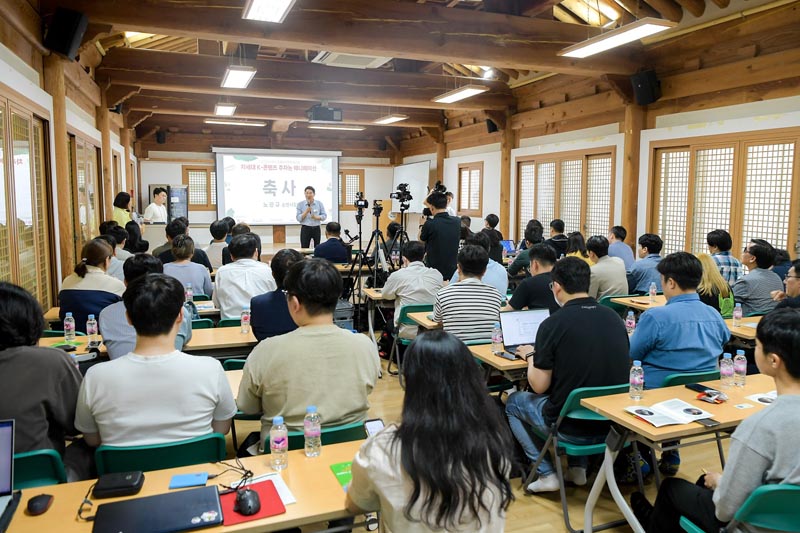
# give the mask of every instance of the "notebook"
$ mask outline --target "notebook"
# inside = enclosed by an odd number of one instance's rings
[[[516,359],[516,348],[521,345],[534,345],[539,327],[542,322],[550,316],[549,309],[532,309],[534,310],[509,311],[500,313],[500,320],[503,337],[505,354],[504,357],[511,359]]]
[[[12,499],[13,485],[13,466],[14,444],[14,420],[4,420],[0,422],[0,515],[4,512]]]
[[[210,486],[108,503],[98,506],[93,525],[93,533],[170,533],[210,527],[221,524],[223,518],[217,486]]]

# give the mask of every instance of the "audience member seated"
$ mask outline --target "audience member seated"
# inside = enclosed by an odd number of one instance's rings
[[[304,256],[295,249],[282,249],[275,254],[270,263],[271,270],[277,289],[253,297],[250,302],[251,316],[251,327],[257,340],[261,341],[267,338],[285,334],[295,330],[297,326],[290,315],[286,296],[284,289],[284,282],[286,274],[291,266],[296,263],[304,260]]]
[[[326,240],[314,248],[314,257],[326,259],[334,263],[349,263],[351,256],[349,249],[343,242],[340,237],[341,231],[341,225],[337,222],[331,221],[326,224],[325,229]]]
[[[772,270],[782,281],[785,277],[792,265],[792,260],[787,250],[783,249],[775,249],[775,256]]]
[[[513,460],[513,443],[507,426],[486,392],[484,380],[467,347],[451,335],[441,331],[424,332],[409,348],[403,370],[405,389],[401,424],[392,424],[362,444],[352,463],[352,481],[347,492],[346,508],[355,515],[368,511],[380,511],[383,522],[393,532],[413,531],[489,532],[502,531],[508,507],[514,497],[508,478]],[[451,393],[448,383],[458,383],[458,394]]]
[[[460,235],[459,246],[459,250],[464,245],[464,241],[468,238],[473,234],[470,228],[471,226],[471,219],[468,215],[463,215],[459,217],[461,221]]]
[[[133,280],[128,286],[123,297],[128,318],[136,331],[136,344],[133,352],[118,359],[91,367],[87,372],[80,389],[74,424],[89,445],[135,446],[174,442],[201,436],[214,432],[226,434],[230,428],[231,420],[236,413],[236,406],[226,377],[219,362],[211,357],[198,357],[185,354],[175,349],[175,338],[184,320],[184,289],[176,279],[162,274],[150,273]]]
[[[635,260],[631,247],[624,242],[627,237],[627,230],[622,226],[614,226],[609,230],[608,239],[609,243],[608,254],[611,257],[616,257],[623,260],[626,272],[632,268]]]
[[[669,255],[657,264],[667,305],[650,308],[641,315],[636,329],[631,338],[630,353],[631,360],[641,360],[644,373],[644,385],[646,389],[660,388],[669,374],[712,371],[718,368],[718,361],[723,351],[723,345],[730,339],[730,332],[719,312],[701,302],[697,290],[703,274],[702,266],[699,260],[687,252],[677,252]],[[676,475],[681,461],[677,450],[663,452],[659,465],[661,472],[667,475]]]
[[[457,283],[452,283],[442,289],[437,293],[432,316],[434,321],[443,323],[444,330],[454,335],[462,341],[490,341],[494,324],[498,321],[500,308],[503,298],[496,288],[481,281],[485,273],[489,260],[487,250],[482,246],[467,244],[459,252],[457,258],[457,269],[460,279]]]
[[[21,287],[0,281],[0,419],[16,419],[16,430],[13,453],[20,453],[43,449],[53,449],[65,455],[65,436],[79,433],[74,426],[75,407],[82,378],[67,352],[59,349],[36,347],[45,327],[42,308],[33,296]],[[65,462],[71,479],[82,476],[76,470],[71,452],[66,452]]]
[[[286,334],[266,339],[257,345],[247,358],[237,398],[239,408],[246,414],[262,413],[260,443],[267,439],[273,417],[281,415],[290,430],[302,430],[306,407],[314,404],[321,415],[324,428],[365,421],[369,407],[368,397],[376,382],[380,370],[379,359],[375,346],[366,336],[343,329],[333,324],[333,316],[342,288],[341,276],[330,262],[315,257],[292,264],[284,280],[289,312],[298,329]],[[231,246],[235,252],[238,236],[232,241]]]
[[[232,240],[229,249],[234,262],[223,266],[216,273],[213,300],[216,307],[220,309],[221,319],[240,318],[242,310],[249,307],[251,299],[256,296],[275,290],[276,284],[268,266],[256,260],[259,253],[257,236],[251,233],[236,235]]]
[[[109,234],[102,234],[95,238],[106,241],[111,246],[112,252],[106,272],[106,274],[123,282],[124,277],[123,270],[123,261],[122,261],[116,257],[117,243],[113,236]]]
[[[771,295],[773,300],[777,302],[776,309],[785,308],[800,308],[800,280],[800,260],[794,260],[784,279],[785,291],[774,291]]]
[[[771,406],[745,418],[731,436],[729,453],[723,473],[708,472],[696,483],[682,479],[665,479],[661,485],[654,507],[638,492],[631,495],[632,509],[647,533],[669,533],[681,530],[679,519],[684,515],[704,531],[720,531],[732,519],[755,489],[763,485],[785,484],[800,485],[800,456],[797,452],[797,442],[800,437],[800,332],[800,312],[792,308],[773,312],[763,318],[757,327],[755,357],[760,372],[773,378],[778,396]],[[768,531],[748,523],[746,531]]]
[[[565,255],[567,250],[568,239],[564,232],[566,227],[562,219],[555,219],[550,222],[550,238],[544,241],[547,244],[554,248],[558,259]]]
[[[771,295],[772,291],[781,291],[783,287],[782,280],[773,272],[769,269],[773,264],[775,252],[773,247],[766,241],[762,239],[752,239],[745,247],[742,257],[743,265],[749,269],[748,274],[740,278],[732,287],[736,302],[742,304],[742,312],[746,316],[756,313],[765,313],[775,308],[776,304]]]
[[[116,242],[115,257],[124,263],[124,261],[133,256],[133,253],[129,252],[126,248],[128,236],[128,232],[122,227],[118,226],[113,227],[108,229],[107,234],[114,238]]]
[[[734,298],[732,290],[729,285],[722,276],[716,263],[709,254],[702,253],[697,255],[703,269],[703,274],[697,290],[701,301],[719,311],[723,318],[731,318],[734,307]]]
[[[608,253],[609,243],[605,236],[591,236],[587,242],[587,249],[590,258],[594,264],[590,267],[591,273],[591,283],[588,294],[593,298],[599,300],[606,296],[627,294],[628,288],[627,276],[623,261],[617,257],[610,257]]]
[[[99,328],[110,359],[116,359],[133,352],[136,342],[136,331],[126,317],[125,304],[122,300],[106,307],[99,315]],[[149,273],[163,273],[164,267],[159,259],[143,252],[135,255],[124,263],[123,267],[126,287],[135,280]],[[191,322],[192,316],[190,309],[184,308],[184,319],[175,338],[175,349],[180,351],[192,336]]]
[[[126,224],[125,229],[128,235],[125,245],[125,250],[133,254],[138,253],[147,252],[149,248],[149,241],[142,239],[141,229],[136,222],[131,221]]]
[[[517,310],[525,308],[530,309],[549,309],[551,314],[557,311],[559,307],[553,296],[551,288],[551,271],[556,262],[555,249],[543,243],[538,243],[525,250],[531,259],[529,268],[531,275],[520,283],[515,290],[509,302],[510,306]]]
[[[189,234],[189,229],[188,220],[184,217],[178,217],[167,225],[166,229],[168,240],[168,247],[159,253],[157,253],[159,249],[153,250],[153,255],[159,258],[164,265],[176,261],[172,251],[172,242],[177,236]],[[194,252],[191,258],[191,262],[203,265],[210,273],[213,269],[208,257],[202,249],[194,248]]]
[[[113,227],[119,227],[118,221],[114,220],[107,220],[100,223],[98,227],[100,235],[108,234]]]
[[[589,266],[593,265],[589,257],[584,238],[582,233],[576,231],[568,234],[568,240],[566,257],[576,257],[586,262]]]
[[[508,275],[506,270],[501,263],[496,262],[490,258],[488,262],[485,274],[481,278],[482,282],[495,288],[505,301],[508,289]],[[473,235],[465,241],[465,245],[475,245],[483,247],[490,254],[490,240],[486,233],[482,231]],[[457,269],[450,278],[450,284],[459,282],[459,273]]]
[[[627,275],[629,293],[648,294],[651,283],[655,283],[658,292],[662,291],[660,274],[658,272],[656,267],[662,259],[660,253],[663,246],[663,241],[658,235],[646,233],[640,236],[638,240],[639,248],[638,252],[639,260],[634,263]]]
[[[526,227],[522,243],[523,247],[516,256],[511,264],[507,267],[508,276],[516,276],[521,270],[525,275],[529,274],[528,270],[530,263],[530,259],[528,251],[534,244],[543,243],[541,224],[535,220],[531,220]]]
[[[503,261],[503,246],[501,242],[504,239],[502,233],[498,230],[496,228],[499,223],[499,217],[493,213],[486,216],[484,223],[484,228],[480,231],[489,237],[490,246],[489,255],[490,259],[502,265]]]
[[[232,232],[233,228],[236,226],[236,222],[234,218],[229,216],[227,216],[220,220],[222,220],[227,224],[228,228],[228,232],[226,238],[226,243],[229,244],[233,237]],[[248,231],[249,233],[249,228]]]
[[[425,261],[427,266],[438,269],[445,280],[449,279],[456,267],[456,257],[458,253],[459,241],[461,234],[461,223],[459,218],[450,216],[447,212],[447,197],[439,192],[432,192],[426,199],[426,205],[429,205],[433,217],[426,221],[420,231],[419,240],[425,243],[426,249],[426,256]]]
[[[187,235],[179,235],[172,240],[172,247],[171,251],[175,261],[164,264],[163,269],[164,274],[171,276],[179,280],[184,287],[187,287],[190,283],[194,294],[204,294],[210,296],[213,292],[213,287],[209,272],[203,265],[191,261],[195,251],[195,247],[193,239]]]
[[[518,347],[517,355],[528,362],[527,377],[533,392],[515,392],[507,399],[506,412],[512,430],[529,460],[535,463],[542,451],[543,442],[533,437],[530,427],[536,427],[545,432],[556,422],[569,394],[576,388],[618,385],[626,382],[629,368],[627,331],[621,318],[610,308],[600,305],[588,293],[590,282],[590,267],[581,259],[569,257],[558,261],[552,269],[552,294],[562,309],[542,322],[536,336],[535,347],[527,345]],[[559,438],[580,444],[604,442],[609,428],[605,423],[569,421],[561,425]],[[537,467],[538,478],[526,487],[529,493],[559,491],[559,484],[552,461],[546,456]],[[568,457],[569,468],[566,479],[578,485],[586,485],[587,457]]]
[[[237,223],[231,229],[231,233],[228,239],[228,246],[230,246],[230,242],[232,238],[238,235],[249,234],[255,235],[257,239],[257,245],[258,255],[257,260],[261,261],[262,246],[260,237],[256,234],[252,232],[249,225],[245,223]],[[222,264],[225,265],[233,262],[229,248],[225,247],[222,251]]]
[[[719,228],[708,233],[706,239],[709,251],[713,259],[717,265],[721,274],[730,286],[744,275],[743,267],[741,262],[731,254],[732,240],[730,234],[726,231]]]
[[[63,321],[67,312],[71,312],[76,324],[76,330],[85,332],[88,315],[93,313],[96,318],[105,307],[119,301],[126,287],[123,282],[110,276],[106,273],[113,251],[112,246],[104,239],[93,239],[85,244],[81,252],[81,260],[76,266],[73,273],[64,279],[59,296],[60,313],[59,318]]]
[[[422,261],[425,253],[424,243],[418,241],[410,241],[403,246],[402,259],[402,268],[390,274],[382,290],[382,297],[387,300],[395,300],[395,310],[394,318],[396,324],[399,317],[401,307],[409,305],[430,305],[434,303],[438,291],[442,288],[443,282],[441,273],[433,268],[426,267]],[[399,331],[399,337],[412,340],[417,334],[417,326],[402,325]]]
[[[228,245],[227,238],[229,229],[228,224],[225,220],[217,220],[210,224],[210,232],[213,239],[211,243],[204,249],[214,270],[218,269],[223,265],[222,258],[223,251]]]
[[[399,259],[400,239],[398,235],[401,228],[400,224],[396,222],[390,222],[387,226],[387,237],[385,249],[387,260],[391,260],[396,263]]]

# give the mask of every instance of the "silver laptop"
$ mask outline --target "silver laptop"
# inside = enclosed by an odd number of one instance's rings
[[[510,311],[500,313],[500,320],[503,337],[505,353],[503,356],[509,359],[515,359],[517,347],[523,345],[534,345],[539,327],[542,322],[550,316],[549,309],[534,309],[532,310]]]
[[[12,498],[13,486],[13,466],[14,444],[14,420],[2,420],[0,423],[0,515],[5,511]]]

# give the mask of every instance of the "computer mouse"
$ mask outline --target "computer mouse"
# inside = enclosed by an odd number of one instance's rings
[[[41,494],[31,498],[27,504],[27,513],[32,516],[37,516],[46,512],[50,507],[54,499],[53,495],[45,494]]]
[[[258,513],[261,507],[260,500],[258,493],[249,489],[237,491],[236,500],[234,506],[234,511],[246,516],[252,515]]]

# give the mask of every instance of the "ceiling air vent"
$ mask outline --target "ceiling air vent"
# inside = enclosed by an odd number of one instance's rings
[[[387,57],[378,57],[344,53],[321,51],[312,60],[312,62],[338,67],[361,69],[370,69],[379,67],[393,58]]]

